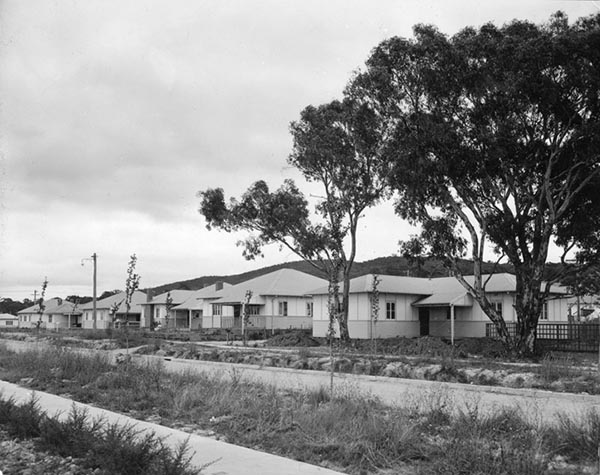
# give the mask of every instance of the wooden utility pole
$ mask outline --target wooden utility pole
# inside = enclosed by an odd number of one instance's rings
[[[83,266],[85,260],[92,260],[93,264],[93,310],[92,308],[93,329],[97,329],[97,309],[96,305],[97,301],[97,254],[95,253],[89,258],[85,258],[81,260],[81,265]]]
[[[97,309],[96,305],[97,301],[97,255],[95,252],[92,256],[93,264],[93,329],[95,330],[97,327]]]

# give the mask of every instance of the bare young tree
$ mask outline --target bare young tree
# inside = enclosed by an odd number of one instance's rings
[[[242,303],[242,331],[243,345],[247,347],[247,328],[250,323],[250,311],[249,306],[253,293],[251,290],[246,290],[244,300]]]
[[[38,318],[36,322],[36,329],[40,329],[42,322],[42,317],[45,310],[45,302],[44,302],[46,290],[48,285],[48,281],[47,277],[45,277],[41,287],[41,292],[40,297],[37,302],[38,306],[37,308]]]
[[[171,295],[170,291],[168,291],[165,300],[165,327],[168,329],[170,317],[170,313],[172,309],[174,306],[173,299]],[[176,324],[176,319],[174,319],[174,327],[176,328],[177,322]]]
[[[139,287],[140,280],[140,276],[134,271],[137,263],[137,257],[135,253],[130,256],[130,260],[128,264],[125,291],[125,297],[124,301],[125,305],[125,312],[123,330],[125,335],[127,352],[129,348],[128,330],[129,326],[129,314],[131,307],[132,299],[136,291]]]

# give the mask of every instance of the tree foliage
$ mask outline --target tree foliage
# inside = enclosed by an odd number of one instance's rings
[[[70,302],[74,304],[77,304],[82,305],[92,301],[94,299],[91,297],[87,296],[71,295],[70,295],[65,298],[65,300]]]
[[[278,243],[321,270],[327,277],[333,290],[338,287],[340,273],[345,284],[340,303],[339,292],[334,292],[330,317],[339,323],[340,336],[344,341],[349,338],[347,323],[348,293],[350,273],[356,254],[356,235],[358,220],[365,209],[377,203],[385,194],[387,176],[383,171],[385,162],[377,159],[379,149],[375,127],[378,123],[372,110],[349,97],[344,102],[336,101],[316,107],[310,105],[301,112],[300,120],[290,125],[294,145],[288,161],[301,172],[308,181],[319,183],[324,193],[316,207],[317,218],[311,216],[306,198],[293,181],[287,179],[277,191],[271,192],[264,181],[256,181],[238,200],[232,199],[226,204],[223,190],[219,188],[200,192],[201,203],[199,211],[205,218],[209,229],[214,227],[228,231],[252,231],[251,235],[241,242],[244,256],[249,259],[260,255],[264,246],[273,243]]]
[[[114,290],[108,291],[104,291],[98,298],[98,300],[101,300],[112,296],[117,294],[121,292],[121,290],[116,289]]]
[[[456,270],[458,260],[467,255],[475,261],[473,286],[457,275],[494,323],[505,343],[520,352],[532,351],[538,318],[551,287],[542,280],[552,241],[563,248],[563,258],[576,246],[590,257],[598,256],[600,205],[598,189],[600,185],[600,15],[584,18],[569,26],[566,17],[558,12],[544,26],[516,20],[500,28],[489,23],[478,29],[466,28],[449,39],[434,27],[419,25],[414,28],[414,39],[392,38],[378,45],[368,60],[365,71],[355,77],[347,91],[370,107],[378,119],[383,160],[393,165],[389,183],[398,194],[396,209],[399,215],[422,226],[422,233],[405,246],[405,250],[417,250],[444,259],[447,266]],[[491,244],[499,260],[505,259],[514,266],[517,282],[515,308],[518,320],[516,339],[509,335],[503,317],[494,310],[487,298],[480,268]]]
[[[14,315],[17,315],[18,312],[30,306],[31,306],[31,301],[27,300],[27,299],[23,302],[9,298],[0,298],[0,313],[6,313]]]

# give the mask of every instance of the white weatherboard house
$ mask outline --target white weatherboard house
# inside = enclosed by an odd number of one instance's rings
[[[380,275],[378,288],[379,296],[379,308],[378,319],[374,321],[372,307],[373,273],[350,280],[349,312],[348,319],[349,333],[352,338],[384,338],[398,336],[414,337],[427,335],[450,338],[452,332],[451,317],[454,317],[454,334],[455,338],[474,337],[482,337],[486,335],[486,324],[491,322],[478,304],[455,277],[425,278]],[[516,282],[515,275],[502,273],[492,275],[486,286],[487,297],[503,315],[504,320],[508,322],[517,321],[514,309]],[[566,322],[568,317],[569,301],[564,288],[553,285],[550,298],[544,307],[540,322]],[[312,291],[314,306],[313,335],[321,337],[326,336],[328,328],[328,304],[327,286]],[[474,278],[467,275],[466,280],[471,284]],[[488,276],[483,276],[484,283]]]
[[[186,301],[172,309],[178,317],[183,313],[187,327],[191,330],[221,328],[221,314],[215,315],[214,310],[216,306],[212,306],[212,302],[222,297],[231,286],[230,284],[223,282],[216,282],[216,283],[193,292]]]
[[[38,326],[38,321],[41,328],[53,329],[74,327],[79,325],[81,314],[81,310],[74,304],[59,298],[53,298],[44,301],[44,308],[40,315],[39,303],[18,312],[19,324],[20,328],[34,328]]]
[[[152,298],[148,297],[146,301],[141,303],[143,308],[142,315],[142,326],[150,328],[153,320],[155,325],[172,328],[188,328],[189,324],[187,321],[187,313],[175,310],[176,307],[186,301],[193,295],[195,291],[189,290],[182,290],[178,289],[162,293]],[[172,308],[167,312],[167,297],[170,296]]]
[[[112,328],[119,323],[124,323],[126,316],[125,292],[121,292],[97,301],[96,304],[96,329]],[[146,300],[145,292],[135,291],[132,297],[131,304],[127,317],[127,325],[140,326],[141,314],[142,308],[140,304]],[[82,328],[93,329],[93,302],[88,302],[80,307],[83,313],[81,324]],[[112,313],[116,310],[116,313]]]
[[[213,301],[213,315],[221,315],[221,328],[241,328],[242,306],[248,291],[253,292],[248,307],[250,328],[267,329],[293,329],[312,328],[313,300],[308,294],[311,289],[325,285],[325,280],[306,273],[291,269],[284,268],[279,270],[260,276],[230,287],[224,291],[223,297]]]

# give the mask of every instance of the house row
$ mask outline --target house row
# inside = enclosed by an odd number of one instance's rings
[[[92,302],[80,305],[57,298],[53,298],[44,301],[44,307],[40,313],[39,303],[18,312],[18,327],[23,328],[33,328],[40,327],[49,329],[70,328],[80,327],[89,329],[94,328],[94,306]],[[145,302],[147,294],[137,291],[133,294],[129,313],[125,310],[125,293],[121,292],[96,302],[96,329],[111,328],[125,321],[125,315],[130,325],[140,325],[141,302]]]
[[[299,271],[284,268],[246,281],[236,285],[220,282],[196,291],[174,291],[162,294],[142,304],[145,326],[150,326],[150,319],[162,326],[181,328],[187,328],[191,330],[219,328],[240,328],[244,309],[249,316],[248,320],[249,328],[264,329],[278,329],[301,328],[310,329],[312,325],[312,298],[310,294],[312,290],[325,284],[326,280]],[[167,313],[167,294],[172,300],[170,312]]]
[[[348,319],[349,334],[353,338],[384,338],[396,336],[416,337],[427,336],[449,337],[453,334],[458,338],[486,336],[486,324],[491,322],[476,301],[455,277],[424,278],[382,275],[377,276],[378,310],[374,316],[373,300],[374,274],[367,274],[351,280]],[[485,277],[487,297],[506,322],[517,321],[514,307],[516,295],[516,278],[513,274],[501,273]],[[540,323],[567,321],[570,301],[565,288],[558,286],[553,286],[540,318]],[[313,323],[313,336],[326,336],[329,323],[327,286],[312,292],[314,312]],[[466,279],[469,284],[473,284],[473,277],[468,275]]]
[[[240,328],[245,310],[249,316],[249,328],[268,329],[312,328],[313,336],[326,336],[329,324],[327,281],[299,271],[284,268],[235,285],[219,282],[196,291],[175,290],[155,296],[139,291],[134,293],[129,311],[126,313],[124,292],[96,302],[96,328],[107,328],[122,324],[151,328],[156,326],[189,330],[224,329]],[[374,274],[367,274],[351,280],[348,323],[350,336],[356,338],[407,336],[474,337],[485,336],[486,324],[490,322],[479,305],[455,277],[429,278],[379,275],[377,289],[378,305],[374,307]],[[52,328],[79,326],[86,328],[94,328],[93,306],[91,302],[78,307],[58,299],[51,299],[42,313],[42,326]],[[516,321],[514,306],[516,283],[515,275],[503,273],[493,275],[487,280],[486,291],[489,299],[507,322]],[[572,302],[563,287],[554,286],[544,308],[540,323],[567,321]],[[34,326],[40,316],[39,309],[34,306],[19,312],[20,326]]]
[[[60,298],[53,298],[44,301],[44,306],[40,309],[39,303],[18,312],[18,326],[21,328],[33,328],[40,327],[53,329],[77,326],[81,313],[75,304]]]

